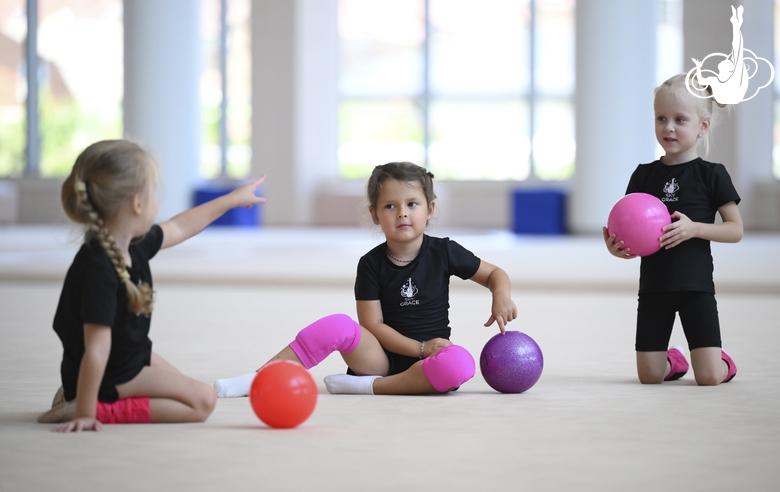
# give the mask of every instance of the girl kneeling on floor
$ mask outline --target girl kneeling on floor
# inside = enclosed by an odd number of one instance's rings
[[[711,386],[731,381],[738,371],[733,359],[722,349],[721,333],[713,277],[711,242],[736,243],[743,238],[743,225],[738,206],[740,198],[725,167],[721,164],[705,161],[699,155],[699,148],[706,154],[716,108],[720,106],[713,101],[711,88],[689,88],[685,74],[679,74],[667,80],[656,89],[654,97],[655,128],[657,140],[665,154],[654,162],[637,166],[628,183],[626,194],[641,192],[655,196],[665,203],[674,222],[663,228],[663,234],[659,237],[660,251],[641,258],[635,346],[638,378],[642,384],[655,384],[682,378],[692,364],[697,384]],[[618,258],[632,259],[637,257],[604,226],[603,237],[609,252]],[[691,361],[690,365],[681,346],[668,347],[675,319],[678,314],[689,346]]]

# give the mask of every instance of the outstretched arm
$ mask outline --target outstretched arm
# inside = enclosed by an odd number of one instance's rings
[[[230,193],[178,214],[169,220],[160,224],[163,231],[163,238],[162,249],[174,246],[196,235],[230,209],[238,207],[250,208],[252,205],[265,203],[265,198],[256,196],[255,193],[260,184],[265,180],[265,176],[262,177],[252,183],[241,186]]]
[[[492,301],[491,316],[485,324],[486,328],[496,322],[501,332],[504,333],[508,323],[516,318],[518,313],[517,308],[511,297],[511,283],[509,277],[503,269],[482,260],[479,268],[474,276],[469,279],[489,289],[492,294]]]
[[[72,420],[59,424],[51,429],[55,432],[79,432],[83,430],[92,430],[99,431],[102,427],[100,422],[96,420],[96,404],[100,386],[111,349],[111,330],[108,326],[92,324],[84,324],[84,335],[85,351],[80,366],[77,386],[76,407],[75,414]]]
[[[743,234],[743,226],[741,217],[737,204],[733,201],[720,207],[718,211],[722,219],[722,223],[714,224],[695,222],[691,221],[686,215],[679,212],[674,212],[671,217],[679,220],[663,228],[664,234],[661,238],[661,246],[670,249],[687,240],[695,237],[716,242],[735,243],[741,241]]]

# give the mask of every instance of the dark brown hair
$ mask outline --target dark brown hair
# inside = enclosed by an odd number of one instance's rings
[[[383,182],[389,179],[410,183],[418,182],[425,196],[428,207],[436,198],[433,187],[433,181],[434,175],[421,166],[408,162],[392,162],[382,165],[376,166],[373,171],[369,179],[367,187],[367,196],[370,208],[375,210]]]

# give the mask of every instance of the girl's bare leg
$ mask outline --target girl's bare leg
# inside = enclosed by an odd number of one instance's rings
[[[151,422],[204,422],[212,412],[216,404],[216,394],[213,388],[203,383],[183,375],[177,371],[173,372],[170,365],[158,356],[156,365],[153,355],[153,365],[145,367],[133,380],[117,386],[120,398],[137,397],[150,397]]]
[[[213,404],[209,403],[209,392],[213,394],[213,389],[204,384],[185,376],[171,364],[154,352],[151,353],[151,367],[145,367],[138,376],[129,382],[117,386],[119,398],[138,397],[150,396],[150,408],[153,422],[196,422],[205,420],[213,410],[216,400]],[[144,392],[143,385],[150,385],[147,369],[152,369],[153,375],[158,372],[174,376],[173,384],[178,391],[168,398],[160,396],[160,392],[167,395],[166,389],[171,390],[171,383],[164,380],[150,382],[157,386],[157,392]],[[75,404],[70,404],[64,407],[65,411],[58,420],[62,422],[72,420],[75,415]],[[64,404],[61,387],[51,408]]]
[[[700,385],[719,385],[726,377],[728,373],[728,364],[722,359],[721,352],[721,348],[715,347],[704,347],[691,350],[691,361],[696,382]]]
[[[361,326],[361,338],[359,344],[352,352],[345,354],[341,354],[345,362],[352,371],[359,375],[378,375],[383,376],[387,374],[389,369],[389,361],[381,345],[374,335],[365,328]]]
[[[361,337],[357,347],[352,352],[341,355],[349,367],[357,374],[365,375],[369,374],[376,375],[384,375],[388,373],[389,364],[386,356],[376,337],[367,330],[361,326]],[[255,372],[229,378],[217,380],[214,385],[219,397],[239,397],[248,395],[254,376]],[[280,360],[287,360],[302,364],[300,359],[289,345],[287,345],[263,365]]]
[[[402,373],[391,376],[376,379],[373,383],[373,388],[374,394],[381,395],[404,395],[437,394],[439,393],[431,384],[422,369],[422,362],[418,362]]]
[[[655,352],[636,352],[637,367],[637,371],[639,379],[642,384],[658,384],[662,383],[665,377],[669,374],[671,367],[667,359],[667,352],[663,351]]]
[[[233,377],[220,379],[216,380],[213,386],[219,398],[231,398],[248,396],[257,371],[266,365],[272,362],[282,360],[287,360],[302,363],[289,345],[288,345],[258,369],[249,373]]]
[[[288,344],[282,350],[269,360],[262,366],[256,370],[256,372],[266,365],[272,362],[281,360],[285,360],[292,361],[301,364],[303,363]]]
[[[374,336],[364,336],[356,350],[349,354],[343,354],[345,360],[355,373],[362,376],[335,375],[326,377],[326,385],[331,393],[342,394],[409,395],[434,394],[439,393],[430,382],[423,369],[423,361],[417,362],[404,372],[390,376],[378,377],[370,377],[386,375],[389,369],[389,361],[381,346]]]
[[[153,350],[151,357],[151,364],[152,366],[161,368],[178,374],[183,374],[179,370],[160,356],[155,352]]]

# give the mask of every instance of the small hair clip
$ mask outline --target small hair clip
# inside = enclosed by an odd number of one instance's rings
[[[119,273],[119,275],[120,279],[124,281],[130,280],[130,273],[125,270]]]
[[[86,192],[86,183],[83,181],[76,181],[74,185],[74,190],[77,192]]]

